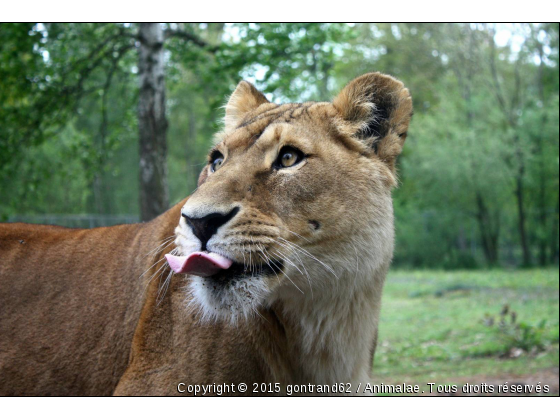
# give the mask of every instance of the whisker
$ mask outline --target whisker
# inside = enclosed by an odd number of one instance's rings
[[[295,232],[289,230],[287,231],[306,241],[310,243],[312,242],[310,240]]]
[[[272,261],[268,255],[266,255],[263,251],[259,251],[264,254],[262,255],[265,257],[265,261],[267,265],[271,268],[272,272],[274,273],[277,278],[278,282],[280,282],[280,280],[277,273],[274,268],[270,265],[270,261],[271,263]]]
[[[305,266],[297,254],[292,254],[297,257],[302,265],[304,272],[301,271],[299,267],[295,264],[286,256],[281,252],[278,250],[274,250],[276,251],[271,251],[273,252],[277,255],[281,256],[283,260],[287,262],[298,270],[298,272],[304,276],[305,276],[310,288],[312,300],[314,299],[313,292],[312,283],[309,275],[305,267]],[[283,244],[278,244],[281,245]]]
[[[172,235],[168,237],[163,239],[161,244],[157,246],[152,250],[147,253],[146,256],[155,253],[161,248],[173,240],[174,240],[175,236],[176,235]]]
[[[166,294],[168,289],[171,282],[171,278],[173,277],[174,273],[171,269],[165,281],[163,282],[163,286],[160,286],[157,297],[156,298],[156,303],[157,305],[161,304],[162,301]]]
[[[300,274],[304,275],[304,274],[297,265],[292,262],[289,258],[278,250],[273,251],[278,255],[282,257],[282,259],[288,263],[296,269]]]
[[[271,261],[271,262],[274,266],[278,268],[279,271],[283,273],[294,286],[297,289],[303,294],[305,294],[292,280],[280,267],[278,267],[276,263],[272,260]]]
[[[281,237],[277,238],[283,241],[287,244],[296,248],[307,256],[318,262],[320,264],[328,271],[332,274],[338,279],[338,276],[334,270],[329,266],[310,253],[306,250],[302,248],[298,245],[291,242]]]
[[[162,264],[162,266],[157,269],[147,282],[144,290],[146,290],[154,279],[156,278],[156,276],[161,279],[161,278],[165,272],[165,269],[169,267],[169,265],[166,260],[166,262]],[[170,251],[170,254],[175,255],[179,252],[178,248],[177,247]],[[164,257],[158,261],[150,267],[150,268],[157,264],[157,263],[161,261],[166,257]],[[172,270],[169,271],[174,274]],[[147,271],[150,269],[146,270]],[[159,277],[158,275],[159,272]]]
[[[262,319],[266,322],[269,323],[271,323],[261,315],[257,309],[252,306],[250,306],[251,310]]]
[[[140,275],[139,278],[142,278],[150,269],[156,265],[161,261],[165,259],[165,256],[164,256],[153,264]]]

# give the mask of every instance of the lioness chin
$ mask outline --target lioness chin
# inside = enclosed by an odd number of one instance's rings
[[[368,381],[375,349],[382,287],[393,253],[393,216],[391,190],[396,183],[395,163],[405,140],[412,111],[411,95],[401,82],[381,73],[369,73],[351,81],[333,101],[275,105],[249,83],[241,81],[227,103],[224,127],[200,175],[197,190],[189,197],[150,223],[85,230],[8,223],[0,227],[0,394],[110,394],[187,395],[195,389],[189,385],[233,384],[226,391],[237,396],[263,391],[262,383],[283,394],[288,385],[352,383],[352,390]],[[237,387],[241,382],[249,386],[244,393]]]

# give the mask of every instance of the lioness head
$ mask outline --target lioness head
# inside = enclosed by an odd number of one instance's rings
[[[241,81],[226,105],[225,128],[217,137],[218,141],[208,155],[208,162],[200,175],[197,189],[185,204],[176,232],[177,256],[167,256],[174,272],[191,274],[190,286],[195,302],[206,316],[235,319],[240,315],[246,316],[278,299],[313,298],[367,286],[373,272],[387,269],[393,253],[393,218],[390,192],[396,182],[395,161],[403,146],[412,112],[412,102],[408,91],[399,80],[379,73],[368,73],[350,82],[332,102],[313,102],[278,105],[270,102],[250,83]]]

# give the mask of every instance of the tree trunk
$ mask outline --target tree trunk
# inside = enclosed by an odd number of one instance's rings
[[[499,255],[498,247],[499,229],[499,213],[495,224],[492,222],[490,214],[481,194],[477,191],[475,195],[476,199],[477,209],[476,218],[478,222],[480,236],[485,257],[489,266],[497,266]]]
[[[538,232],[539,264],[544,267],[547,263],[547,236],[546,234],[548,225],[547,210],[547,199],[546,195],[547,185],[547,176],[545,163],[546,157],[544,151],[544,143],[543,134],[539,133],[535,142],[537,150],[536,153],[539,159],[538,192],[538,221],[540,225]],[[537,50],[540,61],[537,76],[537,83],[540,103],[542,107],[545,107],[545,100],[543,76],[544,68],[544,57],[543,46],[535,36],[537,43]],[[541,126],[545,128],[546,122],[546,113],[543,112],[541,120]]]
[[[500,109],[504,116],[505,121],[515,134],[519,130],[521,109],[523,109],[521,77],[520,73],[521,61],[520,56],[513,62],[514,68],[514,77],[515,81],[514,88],[511,98],[508,100],[505,90],[502,90],[497,67],[495,63],[496,47],[494,36],[494,31],[490,31],[488,40],[490,43],[490,68],[493,84],[493,89]],[[522,265],[526,267],[531,265],[531,252],[526,229],[525,192],[524,188],[525,170],[525,160],[519,136],[516,134],[512,137],[512,145],[513,155],[506,157],[506,164],[511,165],[515,170],[515,196],[518,214],[518,227],[523,257]]]
[[[559,204],[557,200],[556,205],[555,212],[552,217],[552,226],[550,240],[550,258],[549,262],[552,264],[558,263],[559,258],[558,241],[559,219],[558,215],[559,211]]]
[[[166,163],[167,149],[166,137],[167,125],[165,110],[164,49],[163,51],[164,36],[161,24],[157,23],[141,23],[139,27],[139,79],[140,85],[138,111],[139,141],[140,157],[139,167],[140,187],[140,215],[142,221],[150,220],[168,209],[168,202],[167,167]]]
[[[519,165],[518,172],[516,176],[516,180],[515,195],[517,203],[518,217],[518,227],[523,256],[523,266],[527,267],[531,265],[531,258],[526,229],[526,220],[524,194],[524,185],[523,183],[525,170],[523,161],[519,157]]]
[[[548,226],[547,207],[546,186],[547,180],[545,166],[544,162],[545,158],[542,144],[544,139],[540,138],[537,140],[537,144],[540,164],[538,181],[539,179],[538,194],[538,221],[540,225],[538,232],[538,238],[537,236],[539,251],[539,255],[538,257],[540,266],[545,266],[547,263],[547,244],[548,240],[546,232]]]

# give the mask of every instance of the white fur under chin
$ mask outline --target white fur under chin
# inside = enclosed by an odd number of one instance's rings
[[[193,298],[191,302],[195,304],[199,312],[201,321],[205,322],[223,320],[235,324],[242,319],[246,320],[251,316],[256,316],[258,308],[264,302],[270,291],[261,277],[249,277],[236,280],[227,285],[214,289],[214,285],[206,279],[198,276],[192,276],[189,286],[189,291]]]

